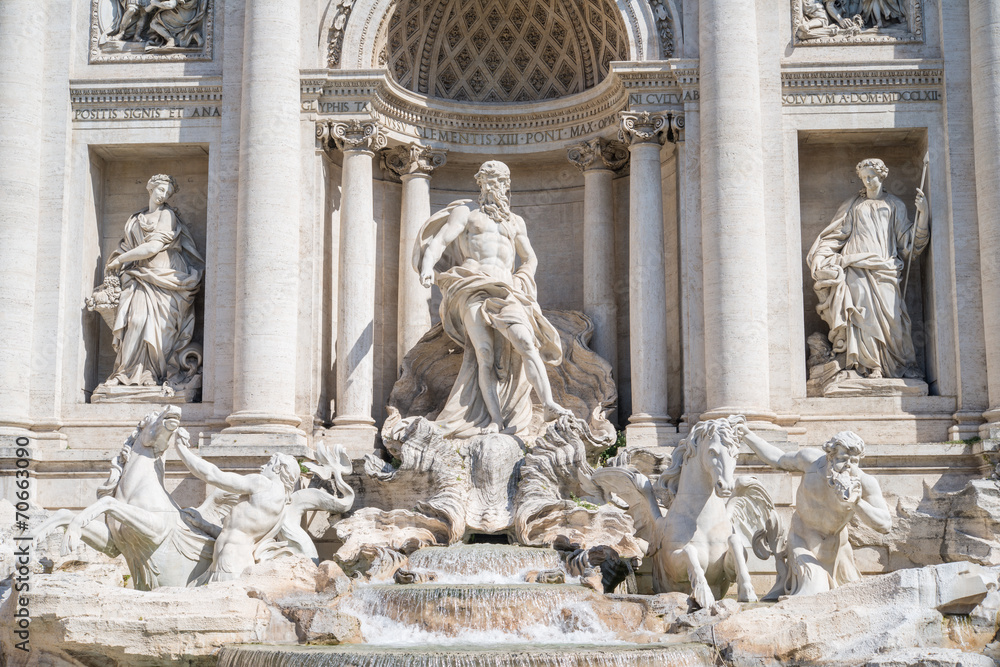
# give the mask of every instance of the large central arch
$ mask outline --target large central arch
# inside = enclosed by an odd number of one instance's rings
[[[388,65],[389,51],[390,25],[401,6],[405,15],[411,0],[358,0],[350,5],[342,0],[331,0],[324,28],[323,41],[328,44],[328,66],[337,69],[376,69]],[[664,54],[664,40],[660,38],[664,23],[675,24],[676,20],[665,11],[655,12],[646,0],[618,0],[612,4],[618,13],[617,22],[627,38],[627,47],[614,55],[613,59],[626,58],[633,61],[660,60],[672,54]],[[438,0],[428,4],[428,15],[425,21],[421,11],[421,22],[424,29],[440,30],[440,25],[434,26],[433,21],[443,22],[453,4],[460,4],[462,0]],[[601,0],[548,0],[544,4],[554,7],[558,4],[568,13],[573,11],[580,17],[588,16],[590,5]],[[599,68],[606,55],[598,48],[597,61],[593,65]],[[492,3],[475,1],[476,7],[487,6],[487,13]],[[542,94],[548,91],[548,87],[542,87]],[[432,42],[426,45],[428,49],[434,46]],[[535,6],[537,2],[523,2]],[[516,53],[504,54],[512,58]],[[613,2],[608,0],[609,9]]]

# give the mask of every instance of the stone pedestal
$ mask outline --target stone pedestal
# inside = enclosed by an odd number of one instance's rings
[[[1000,25],[1000,8],[991,0],[971,0],[969,4],[972,72],[971,81],[981,272],[983,296],[983,315],[988,383],[989,409],[982,415],[987,422],[979,431],[984,438],[1000,435],[1000,224],[996,223],[1000,215],[1000,150]]]
[[[660,155],[661,143],[668,129],[668,118],[661,114],[622,112],[620,138],[628,143],[630,154],[629,262],[630,346],[632,382],[632,412],[627,430],[629,445],[655,445],[677,429],[668,421],[667,384],[666,292],[664,254],[662,183]]]
[[[348,453],[353,457],[373,451],[376,432],[373,416],[375,287],[376,279],[376,229],[373,212],[372,163],[376,151],[386,146],[386,138],[375,122],[353,120],[346,123],[329,124],[329,138],[343,153],[340,256],[338,280],[340,285],[336,353],[336,393],[334,429],[349,435]]]
[[[402,192],[398,273],[397,366],[397,372],[401,371],[403,359],[413,346],[431,327],[431,314],[430,310],[431,288],[423,286],[413,265],[414,248],[421,225],[430,215],[430,182],[432,171],[446,162],[445,152],[412,144],[408,146],[401,146],[385,154],[385,165],[399,177],[402,183]]]
[[[0,330],[3,341],[0,345],[0,438],[26,435],[30,426],[30,379],[32,368],[32,339],[38,247],[41,128],[38,112],[42,105],[42,89],[46,16],[35,3],[19,0],[0,3],[0,47],[4,54],[4,65],[0,69],[0,190],[3,194],[3,203],[0,207]]]
[[[767,262],[765,234],[761,105],[755,6],[751,3],[702,2],[699,6],[701,143],[701,171],[706,378],[706,412],[701,419],[744,413],[756,429],[776,419],[769,406]]]
[[[239,209],[237,240],[236,323],[233,413],[226,419],[230,425],[220,436],[221,443],[258,443],[264,446],[301,444],[306,439],[295,411],[298,314],[300,145],[299,138],[299,7],[277,5],[267,0],[246,0],[241,127]]]

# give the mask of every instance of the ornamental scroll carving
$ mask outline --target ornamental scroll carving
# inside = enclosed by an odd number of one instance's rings
[[[329,68],[336,68],[340,66],[345,29],[353,7],[354,0],[336,0],[333,4],[333,18],[329,35],[327,59]]]
[[[627,165],[629,155],[628,150],[624,143],[602,138],[595,138],[572,147],[567,150],[567,159],[583,171],[594,168],[603,168],[615,171],[621,170]]]
[[[670,114],[660,114],[643,111],[641,112],[621,112],[620,121],[619,140],[626,144],[654,142],[660,143],[669,138]]]
[[[660,59],[668,59],[676,56],[683,41],[680,8],[681,3],[673,0],[649,0],[654,13],[660,46]]]
[[[404,176],[410,174],[430,174],[436,169],[444,165],[446,161],[446,151],[431,148],[411,143],[412,144],[398,146],[392,149],[386,150],[381,153],[381,163],[384,172],[390,176],[394,181],[399,181]]]
[[[317,136],[327,150],[336,150],[346,151],[357,150],[374,152],[383,148],[387,145],[387,137],[376,121],[352,119],[344,122],[329,121],[317,123]]]

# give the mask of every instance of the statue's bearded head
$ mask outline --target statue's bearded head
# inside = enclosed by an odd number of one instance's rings
[[[856,433],[845,431],[837,434],[822,446],[827,456],[826,469],[826,476],[828,484],[845,500],[850,497],[853,481],[857,476],[857,467],[865,452],[865,443]]]
[[[508,166],[499,161],[488,161],[483,164],[475,176],[477,184],[482,188],[479,200],[480,208],[493,219],[499,222],[508,220],[510,216],[510,201],[509,197],[510,179],[510,172]]]

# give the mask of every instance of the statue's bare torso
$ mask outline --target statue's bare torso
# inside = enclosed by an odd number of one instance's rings
[[[467,269],[483,273],[509,284],[514,267],[517,253],[514,240],[506,235],[501,225],[480,209],[461,207],[451,214],[466,218],[463,232],[457,237],[458,246],[464,259],[462,266]],[[512,214],[512,220],[519,231],[524,228],[523,220],[518,216]]]

